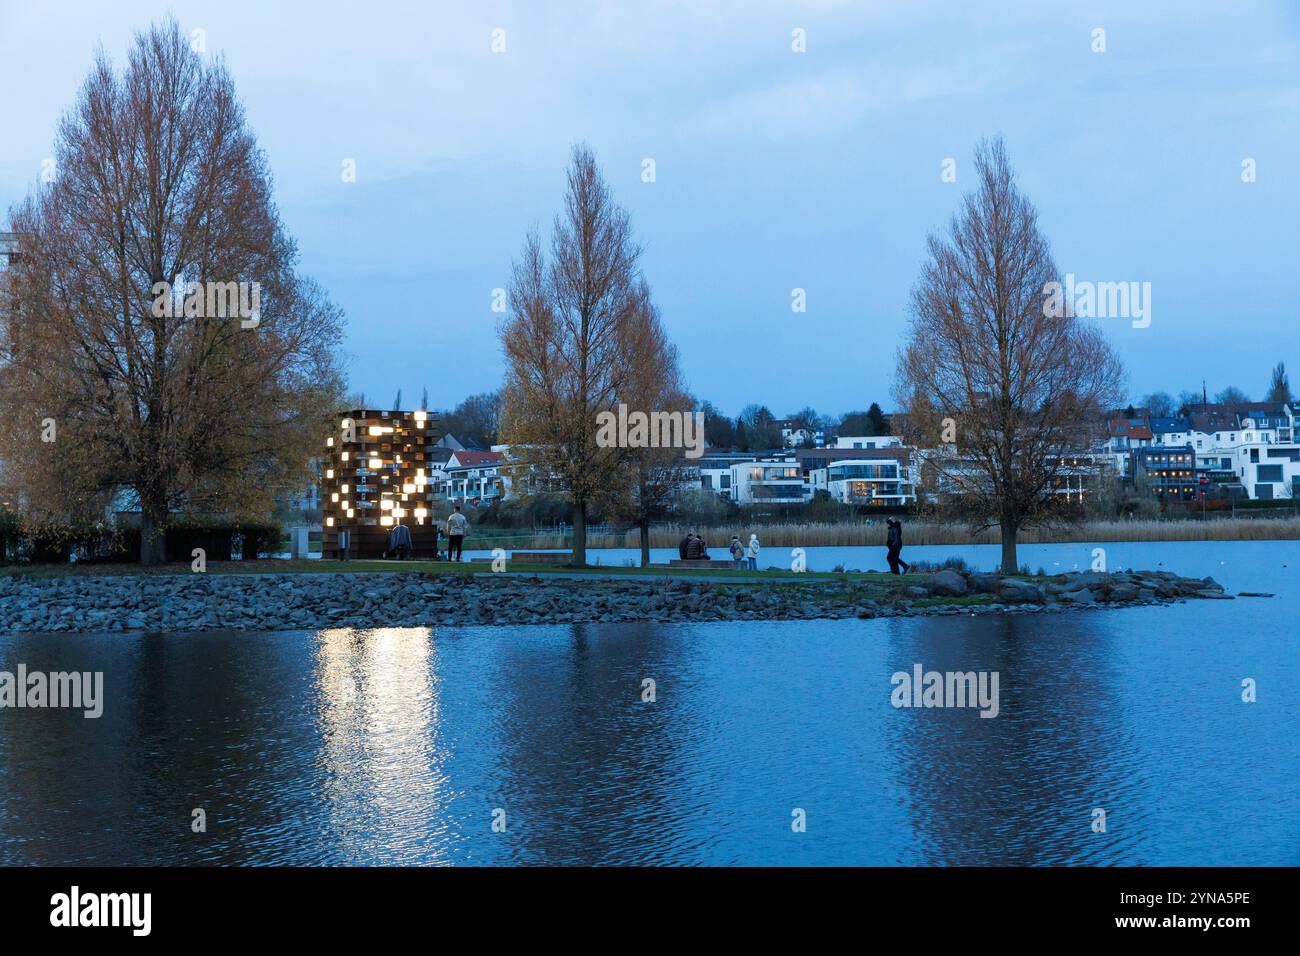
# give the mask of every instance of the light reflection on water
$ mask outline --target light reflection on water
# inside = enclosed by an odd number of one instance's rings
[[[1300,667],[1293,613],[1295,563],[1287,543],[1252,543],[1231,553],[1233,573],[1279,598],[1047,616],[675,625],[586,625],[150,636],[0,636],[0,669],[104,670],[107,708],[98,721],[61,711],[0,710],[0,863],[248,863],[1093,864],[1295,864],[1300,861],[1299,743]],[[1001,675],[1000,715],[985,721],[973,710],[896,710],[889,705],[890,675],[918,663],[935,670],[997,670]],[[1184,565],[1221,560],[1223,546],[1175,555]],[[1258,678],[1260,702],[1242,704],[1239,683],[1245,675]],[[1090,831],[1093,807],[1107,809],[1108,833]],[[208,833],[189,831],[194,807],[207,810]],[[807,811],[808,832],[791,833],[791,810]],[[657,702],[641,702],[644,678],[656,680]],[[497,808],[505,810],[506,833],[490,829]]]

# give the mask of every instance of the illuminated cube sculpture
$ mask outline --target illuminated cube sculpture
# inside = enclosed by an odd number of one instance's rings
[[[327,441],[322,492],[324,558],[340,557],[340,531],[349,531],[349,556],[361,558],[379,558],[387,549],[392,528],[400,521],[411,531],[414,557],[433,558],[436,536],[433,504],[437,490],[430,453],[438,438],[433,415],[427,412],[356,410],[340,415],[337,430]]]

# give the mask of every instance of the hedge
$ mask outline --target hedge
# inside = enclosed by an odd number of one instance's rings
[[[79,563],[139,563],[141,550],[141,533],[140,529],[100,527],[78,530],[67,527],[45,525],[37,531],[23,531],[19,522],[6,512],[0,512],[0,563],[67,564],[75,551]],[[231,522],[198,520],[181,517],[169,524],[166,531],[166,561],[190,563],[195,548],[202,548],[208,561],[229,560],[233,552],[241,554],[244,560],[256,560],[259,552],[277,549],[283,538],[283,528],[272,522]]]

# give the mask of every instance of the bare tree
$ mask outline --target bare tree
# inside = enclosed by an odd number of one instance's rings
[[[0,326],[0,403],[5,409],[4,453],[28,512],[69,516],[99,510],[121,489],[132,489],[142,514],[142,563],[164,560],[163,530],[174,509],[250,516],[267,514],[275,497],[301,488],[328,428],[328,412],[342,391],[336,351],[343,317],[315,285],[293,273],[296,251],[274,211],[268,170],[223,63],[201,59],[173,19],[136,37],[121,75],[102,54],[58,130],[55,153],[58,176],[10,213],[22,250],[9,276],[10,294]],[[55,422],[56,441],[35,442],[44,419]],[[230,309],[229,296],[237,286],[242,305],[253,311]]]
[[[1248,395],[1241,389],[1235,386],[1230,385],[1219,391],[1215,396],[1215,402],[1219,404],[1243,404],[1251,401]]]
[[[744,450],[759,451],[782,447],[783,440],[780,429],[775,425],[776,418],[767,407],[751,403],[743,409],[737,419],[737,432],[743,434]]]
[[[1121,400],[1122,368],[1100,330],[1068,314],[1056,317],[1047,306],[1050,284],[1061,280],[1031,203],[1019,190],[1001,138],[980,143],[975,154],[976,187],[952,221],[946,237],[932,235],[928,240],[929,258],[913,291],[909,336],[899,355],[896,394],[915,441],[937,444],[940,451],[929,458],[941,481],[962,499],[976,527],[1001,527],[1003,573],[1015,573],[1017,535],[1022,527],[1055,516],[1053,488],[1067,452],[1087,448],[1103,411]]]
[[[590,505],[615,495],[626,449],[597,445],[597,414],[615,404],[639,358],[632,350],[634,322],[640,303],[637,263],[640,255],[626,211],[614,201],[589,147],[575,146],[568,172],[564,208],[554,221],[549,263],[537,232],[528,234],[520,261],[515,262],[511,287],[511,316],[500,328],[507,368],[503,392],[501,437],[515,448],[515,470],[530,470],[563,483],[574,503],[573,564],[586,564],[586,520]]]
[[[498,390],[469,396],[460,402],[454,410],[439,413],[443,432],[448,432],[463,440],[469,439],[486,447],[496,443],[500,427],[501,405],[501,396]]]
[[[1270,383],[1265,400],[1270,403],[1289,403],[1292,398],[1289,382],[1284,363],[1279,361],[1272,371],[1270,379]]]
[[[1193,408],[1207,401],[1202,391],[1194,390],[1182,390],[1179,394],[1176,400],[1177,406],[1177,414],[1184,417],[1191,414]]]
[[[1157,391],[1143,397],[1139,403],[1154,417],[1169,417],[1174,415],[1176,408],[1175,400],[1168,392]]]

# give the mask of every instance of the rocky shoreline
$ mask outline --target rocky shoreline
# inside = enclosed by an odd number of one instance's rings
[[[225,630],[259,631],[459,625],[841,619],[921,615],[1027,613],[1172,603],[1188,599],[1232,599],[1214,580],[1183,578],[1168,572],[1079,573],[1029,580],[946,570],[893,586],[891,581],[844,578],[723,583],[677,578],[597,576],[579,579],[515,574],[460,575],[423,572],[306,573],[74,576],[44,578],[0,577],[0,634],[39,632],[151,632]]]

